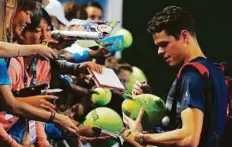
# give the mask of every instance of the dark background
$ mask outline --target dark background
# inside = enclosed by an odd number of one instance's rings
[[[208,58],[216,62],[223,61],[232,61],[232,54],[231,52],[232,48],[231,44],[232,42],[231,38],[232,28],[232,6],[229,1],[221,0],[214,1],[210,0],[203,0],[199,1],[189,0],[142,0],[144,1],[136,0],[124,0],[123,9],[123,27],[131,31],[133,38],[133,43],[131,47],[123,51],[123,58],[131,64],[136,66],[143,70],[147,77],[149,83],[152,87],[154,94],[158,95],[164,98],[167,96],[167,92],[175,77],[178,68],[170,68],[157,54],[157,47],[154,45],[151,34],[147,33],[147,25],[148,21],[152,18],[157,11],[161,10],[165,7],[170,5],[174,5],[179,6],[192,13],[195,17],[197,21],[197,35],[199,43],[203,51]]]

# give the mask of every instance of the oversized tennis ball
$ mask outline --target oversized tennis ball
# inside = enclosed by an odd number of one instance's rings
[[[128,100],[128,99],[123,102],[122,107],[123,112],[132,119],[135,121],[141,108],[143,108],[145,112],[145,113],[142,120],[142,125],[144,129],[150,129],[155,126],[160,125],[164,116],[165,116],[166,110],[165,104],[161,98],[157,96],[149,94],[140,94],[142,95],[137,95],[133,96],[133,100]]]
[[[123,122],[121,118],[118,113],[117,113],[113,110],[109,108],[105,107],[100,107],[98,108],[97,108],[88,113],[85,120],[83,124],[86,126],[94,127],[92,126],[98,127],[105,130],[115,133],[118,133],[123,127]]]
[[[111,91],[107,88],[103,88],[99,87],[100,88],[95,88],[94,91],[97,92],[92,94],[91,99],[93,103],[99,106],[104,106],[106,105],[111,101],[112,95]]]
[[[127,99],[123,101],[122,106],[122,110],[124,114],[128,116],[134,120],[136,119],[140,110],[141,106],[133,100],[129,99]]]

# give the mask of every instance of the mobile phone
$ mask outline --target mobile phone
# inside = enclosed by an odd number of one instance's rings
[[[12,92],[14,96],[19,97],[23,97],[32,96],[39,95],[41,94],[41,90],[45,89],[50,86],[48,85],[50,84],[43,83],[45,84],[41,84],[34,86],[26,87],[20,90],[13,90]]]

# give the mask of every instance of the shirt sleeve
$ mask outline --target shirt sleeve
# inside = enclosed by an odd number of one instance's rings
[[[83,54],[77,53],[73,54],[73,58],[75,63],[79,63],[84,62],[89,60],[90,56],[88,50],[86,50],[81,53]]]
[[[181,102],[181,111],[188,107],[195,108],[196,108],[204,112],[204,105],[205,101],[204,94],[204,84],[203,77],[194,69],[193,69],[186,70],[181,80],[181,88],[180,92]]]
[[[1,58],[0,59],[0,85],[10,85],[10,80],[8,76],[7,67],[7,65],[5,59]]]
[[[87,62],[77,63],[72,63],[62,59],[58,60],[55,60],[52,65],[52,67],[54,70],[58,70],[56,71],[60,73],[58,74],[66,74],[79,75],[81,73],[85,73],[87,72],[86,63]]]

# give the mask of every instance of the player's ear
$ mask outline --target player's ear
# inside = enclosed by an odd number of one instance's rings
[[[184,43],[188,44],[189,43],[191,34],[186,30],[182,30],[180,34],[180,40],[181,38],[184,42]]]

